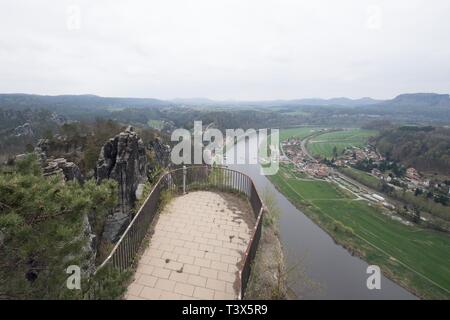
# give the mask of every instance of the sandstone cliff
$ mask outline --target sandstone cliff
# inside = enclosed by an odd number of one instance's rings
[[[116,242],[131,220],[131,209],[133,209],[136,199],[136,191],[139,185],[147,181],[148,163],[144,145],[142,141],[132,127],[128,127],[125,131],[112,138],[102,147],[96,170],[97,183],[105,179],[115,179],[118,183],[118,205],[116,209],[107,219],[104,230],[103,239],[113,242]]]

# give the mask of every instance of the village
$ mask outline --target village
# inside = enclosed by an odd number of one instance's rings
[[[281,143],[282,154],[279,160],[283,163],[293,163],[298,172],[305,173],[311,176],[319,178],[325,178],[329,176],[330,172],[329,167],[325,164],[321,163],[307,154],[302,146],[302,140],[295,138],[290,138]]]
[[[441,181],[432,181],[413,167],[405,168],[400,164],[391,161],[387,161],[376,149],[373,145],[369,144],[362,147],[350,147],[345,149],[333,159],[317,159],[311,156],[306,149],[304,141],[298,138],[293,137],[286,140],[281,143],[282,154],[280,158],[282,163],[290,163],[294,165],[296,171],[318,179],[333,180],[347,187],[350,180],[354,183],[354,179],[350,179],[340,172],[338,168],[353,167],[351,168],[363,169],[366,174],[378,179],[390,188],[397,190],[409,190],[409,192],[430,194],[432,196],[450,194],[450,189],[448,185]],[[393,208],[393,206],[387,204],[384,197],[370,192],[366,192],[365,188],[360,186],[352,191],[367,199],[377,202],[382,202],[385,207]]]

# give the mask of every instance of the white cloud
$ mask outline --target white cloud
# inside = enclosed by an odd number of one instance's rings
[[[138,0],[123,1],[107,0],[91,1],[85,0],[41,1],[2,0],[0,14],[0,92],[26,92],[52,94],[75,93],[90,93],[111,96],[135,96],[165,98],[201,96],[220,99],[257,99],[347,96],[353,97],[370,96],[385,98],[403,92],[426,91],[446,92],[450,86],[450,21],[448,17],[450,2],[446,0],[427,1],[423,0],[310,0],[306,1],[292,0],[168,0],[160,1]]]

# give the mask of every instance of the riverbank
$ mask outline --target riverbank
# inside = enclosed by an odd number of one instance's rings
[[[380,266],[383,274],[419,297],[429,299],[449,299],[450,276],[446,266],[450,258],[447,248],[450,243],[448,238],[436,233],[416,227],[407,226],[382,213],[376,208],[363,201],[359,201],[344,194],[328,182],[323,181],[316,183],[305,181],[300,182],[293,177],[289,171],[283,166],[277,175],[268,177],[275,187],[288,198],[290,202],[303,212],[333,238],[335,242],[345,248],[353,255],[357,256],[370,263]]]
[[[341,167],[336,170],[342,174],[367,187],[380,193],[398,208],[396,211],[398,215],[403,217],[416,223],[420,223],[422,227],[431,229],[442,232],[450,233],[450,212],[449,208],[435,202],[431,199],[429,199],[424,195],[426,194],[416,195],[411,191],[399,190],[392,189],[388,194],[384,193],[382,181],[366,172],[350,167]],[[423,219],[416,221],[414,215],[402,208],[405,206],[412,206],[410,205],[420,208]]]
[[[263,219],[262,234],[255,259],[252,265],[252,272],[249,280],[244,299],[249,300],[275,300],[296,299],[289,294],[288,295],[287,274],[285,260],[281,243],[279,237],[278,223],[279,211],[275,203],[271,198],[265,197],[264,201],[266,208]]]

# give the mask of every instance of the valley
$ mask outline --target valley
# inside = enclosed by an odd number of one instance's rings
[[[0,300],[127,300],[113,305],[120,307],[129,300],[154,300],[151,311],[172,318],[226,317],[232,315],[262,315],[274,320],[284,314],[296,314],[309,303],[296,300],[408,300],[415,305],[402,308],[402,314],[415,313],[416,300],[450,300],[450,33],[450,1],[301,0],[96,1],[2,0],[0,14],[0,291]],[[23,310],[13,303],[11,312]],[[158,300],[183,300],[176,304]],[[317,312],[317,303],[310,303],[313,312]]]
[[[298,144],[298,150],[291,144],[282,142],[282,146],[290,150],[289,155],[294,157],[294,161],[285,158],[277,175],[268,177],[273,184],[295,205],[324,229],[341,245],[354,254],[371,263],[379,265],[386,275],[419,296],[425,298],[445,299],[449,297],[450,274],[446,264],[450,259],[447,248],[450,244],[450,237],[445,234],[426,229],[410,222],[392,210],[393,206],[381,201],[386,201],[382,197],[373,195],[373,191],[368,191],[365,186],[344,175],[345,170],[337,171],[329,166],[326,170],[329,172],[323,176],[308,170],[309,162],[316,162],[300,147],[305,144]],[[342,154],[346,148],[360,148],[366,145],[368,138],[377,132],[354,129],[330,132],[325,129],[304,128],[292,129],[281,130],[280,136],[288,141],[295,139],[305,139],[308,149],[317,156],[324,159]],[[359,181],[373,181],[378,179],[372,176],[361,173]],[[433,268],[432,263],[437,263]]]
[[[281,204],[280,227],[279,237],[286,257],[286,265],[302,275],[292,276],[290,287],[298,298],[311,299],[323,298],[332,299],[340,297],[376,299],[386,297],[415,298],[397,285],[399,285],[418,297],[426,299],[448,299],[449,283],[448,255],[449,237],[448,206],[446,202],[446,175],[412,170],[392,145],[391,137],[401,134],[402,124],[390,124],[383,120],[359,120],[349,126],[356,118],[342,107],[317,106],[314,110],[304,106],[271,107],[238,105],[228,107],[183,106],[169,102],[147,107],[134,105],[140,103],[157,103],[152,100],[119,99],[113,106],[101,107],[102,99],[81,97],[66,97],[64,101],[70,102],[66,108],[58,107],[22,107],[15,110],[1,107],[2,100],[0,95],[0,122],[5,133],[0,140],[4,165],[6,169],[31,152],[45,153],[48,159],[43,168],[43,174],[51,176],[62,171],[82,182],[101,181],[103,176],[113,178],[128,191],[118,193],[120,209],[99,222],[97,237],[115,243],[126,224],[122,211],[130,212],[129,218],[137,209],[124,197],[133,198],[136,185],[123,183],[123,175],[131,174],[118,169],[117,173],[108,173],[110,169],[103,169],[114,163],[114,148],[110,149],[108,141],[139,135],[143,143],[138,152],[140,161],[147,164],[141,167],[139,192],[148,191],[162,173],[173,168],[169,153],[174,144],[169,137],[177,126],[193,131],[193,120],[203,121],[205,129],[212,128],[222,131],[233,126],[244,128],[280,128],[280,169],[275,176],[260,177],[259,169],[238,165],[235,169],[251,175],[262,194],[268,187]],[[446,168],[445,145],[441,141],[446,129],[433,122],[426,122],[404,132],[421,136],[421,141],[427,142],[426,134],[431,134],[440,146],[427,156],[436,156],[435,163],[440,172]],[[384,289],[380,292],[369,292],[365,286],[365,269],[368,263],[378,265],[383,273]],[[101,262],[112,246],[99,243],[95,252],[97,262]],[[348,284],[344,291],[342,282],[333,280],[335,271]],[[84,109],[71,107],[72,99],[83,105]],[[330,113],[341,115],[330,125]],[[339,267],[337,272],[326,266],[331,262]],[[410,162],[422,169],[425,162]],[[309,287],[308,282],[316,282],[319,289]],[[86,119],[86,114],[97,115],[94,119]],[[117,218],[122,222],[120,227],[114,223]],[[396,158],[388,158],[390,149]],[[12,113],[15,121],[7,120]],[[120,283],[112,286],[117,291]],[[105,99],[110,104],[116,100]]]

